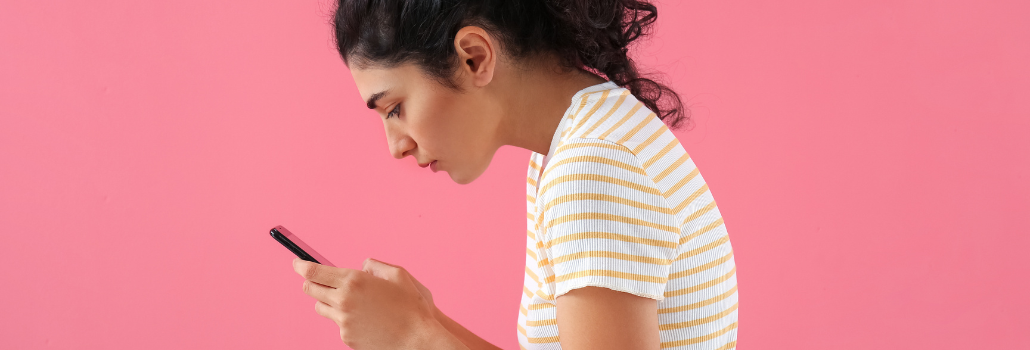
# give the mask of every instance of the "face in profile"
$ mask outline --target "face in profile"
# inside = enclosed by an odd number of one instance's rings
[[[397,159],[412,156],[418,165],[439,171],[446,171],[453,181],[460,184],[470,183],[483,173],[501,144],[497,142],[498,114],[480,90],[476,89],[455,90],[428,76],[414,64],[404,64],[391,68],[367,67],[351,64],[349,68],[360,95],[379,116],[383,123],[390,153]]]

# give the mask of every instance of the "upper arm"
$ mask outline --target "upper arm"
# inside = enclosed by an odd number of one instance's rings
[[[557,298],[557,324],[560,336],[559,340],[562,348],[568,350],[591,349],[658,349],[660,345],[656,300],[600,287],[583,287],[571,291]]]
[[[621,145],[601,140],[577,140],[575,147],[558,153],[545,172],[537,205],[542,213],[538,219],[541,239],[547,261],[544,279],[553,281],[553,294],[557,297],[577,288],[588,286],[602,287],[656,300],[663,299],[671,265],[679,246],[680,228],[674,213],[662,193],[644,171],[635,155]]]

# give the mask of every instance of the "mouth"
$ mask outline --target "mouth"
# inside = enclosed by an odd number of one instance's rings
[[[428,163],[420,164],[418,164],[418,165],[423,168],[430,167],[430,168],[433,172],[437,172],[436,163],[438,162],[435,160]]]

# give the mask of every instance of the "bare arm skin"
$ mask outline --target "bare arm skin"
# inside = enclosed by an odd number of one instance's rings
[[[316,299],[316,312],[338,324],[343,342],[355,349],[421,349],[494,350],[498,348],[465,328],[436,308],[430,292],[403,268],[369,259],[362,270],[329,267],[294,259],[294,269],[304,278],[303,291]],[[557,298],[557,320],[562,348],[566,350],[645,349],[659,349],[659,338],[656,300],[599,287],[582,287],[569,292]]]
[[[471,350],[500,350],[500,348],[479,337],[450,318],[437,309],[436,312],[436,320],[449,332]]]
[[[575,289],[557,298],[557,322],[562,350],[645,349],[660,349],[660,342],[656,300],[600,287],[585,287]]]

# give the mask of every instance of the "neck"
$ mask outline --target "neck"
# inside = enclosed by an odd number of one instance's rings
[[[547,68],[521,69],[508,66],[502,77],[494,77],[504,79],[504,92],[500,104],[502,108],[501,119],[497,133],[497,138],[502,145],[511,145],[547,155],[554,134],[565,112],[570,106],[572,97],[580,90],[606,81],[598,76],[580,69],[576,69],[565,72],[557,72],[551,67],[558,67],[554,62],[546,62],[552,64],[535,64],[531,66]]]

